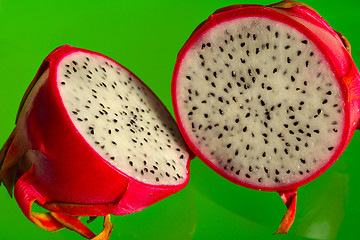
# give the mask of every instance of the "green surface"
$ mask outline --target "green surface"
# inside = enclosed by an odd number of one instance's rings
[[[177,53],[195,27],[216,9],[228,5],[242,3],[255,3],[270,4],[272,1],[197,1],[193,0],[171,1],[70,1],[26,1],[0,0],[0,70],[1,74],[0,101],[0,146],[4,143],[13,128],[18,105],[25,90],[35,74],[44,57],[55,48],[64,44],[85,48],[108,55],[128,68],[140,77],[160,98],[172,112],[170,87],[172,73]],[[359,164],[358,150],[360,143],[360,134],[356,133],[342,156],[329,170],[316,180],[300,188],[298,192],[297,216],[289,235],[272,236],[286,210],[284,204],[276,193],[261,192],[240,187],[222,178],[208,168],[197,158],[191,162],[191,179],[188,187],[176,194],[138,213],[126,216],[113,216],[112,221],[116,225],[111,239],[289,239],[360,239],[358,228],[360,211],[359,202]],[[0,240],[27,239],[83,239],[75,233],[68,231],[49,233],[38,228],[24,217],[15,200],[10,198],[3,186],[0,190]],[[331,26],[344,34],[352,44],[352,51],[355,62],[360,63],[360,34],[358,30],[360,5],[358,1],[329,1],[305,1],[314,8],[329,22]],[[89,225],[96,231],[100,231],[103,219],[98,219]]]

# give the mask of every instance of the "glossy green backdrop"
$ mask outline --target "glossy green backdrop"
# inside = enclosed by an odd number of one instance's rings
[[[172,73],[177,53],[195,27],[216,9],[228,5],[242,3],[252,3],[269,4],[274,2],[268,1],[209,1],[184,0],[178,1],[118,1],[112,0],[90,1],[73,0],[53,1],[28,1],[0,0],[0,146],[4,143],[13,128],[18,105],[25,90],[35,74],[44,57],[55,48],[64,44],[85,48],[108,55],[128,68],[140,77],[160,98],[172,112],[170,87]],[[359,155],[360,134],[356,133],[345,152],[331,168],[319,178],[299,189],[296,220],[288,235],[272,236],[286,210],[285,206],[276,193],[261,192],[244,188],[227,181],[216,174],[207,167],[197,158],[191,162],[191,179],[188,187],[176,194],[138,213],[126,216],[113,216],[112,220],[115,225],[112,239],[270,239],[359,239],[360,193],[360,159]],[[10,198],[3,186],[0,190],[0,240],[27,239],[83,239],[71,231],[62,231],[55,233],[48,233],[38,228],[24,217],[15,200]],[[352,51],[355,62],[360,65],[360,34],[358,28],[360,21],[360,1],[304,1],[313,7],[329,22],[331,26],[345,35],[352,45]],[[96,231],[100,231],[103,219],[98,219],[89,225]]]

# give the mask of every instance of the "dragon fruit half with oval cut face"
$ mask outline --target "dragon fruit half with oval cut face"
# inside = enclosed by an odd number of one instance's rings
[[[157,97],[133,74],[125,68],[109,58],[95,52],[68,46],[63,46],[53,51],[44,61],[22,100],[16,121],[16,127],[0,152],[1,180],[10,193],[14,195],[25,216],[38,226],[51,232],[66,228],[73,230],[90,239],[108,239],[112,228],[109,217],[105,217],[104,230],[97,236],[80,221],[77,217],[90,216],[125,215],[139,211],[176,192],[185,187],[189,179],[189,161],[193,155],[184,142],[173,118]],[[50,211],[46,213],[35,213],[30,208],[34,202]]]
[[[360,76],[350,54],[350,45],[343,35],[333,30],[323,18],[313,9],[302,3],[290,1],[286,1],[267,6],[253,5],[235,5],[218,10],[196,29],[179,53],[175,67],[172,85],[174,111],[181,132],[193,152],[215,171],[232,182],[252,189],[278,192],[285,203],[288,209],[276,233],[287,233],[294,220],[298,187],[311,181],[319,176],[336,161],[349,142],[358,124],[359,118]]]

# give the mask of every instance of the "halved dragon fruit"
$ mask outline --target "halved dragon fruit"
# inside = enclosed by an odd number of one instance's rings
[[[22,100],[16,122],[16,127],[0,152],[0,178],[11,195],[14,188],[14,195],[21,209],[28,219],[40,227],[51,232],[65,228],[73,230],[90,239],[108,239],[112,228],[109,217],[105,217],[104,230],[97,236],[77,218],[83,216],[105,216],[110,214],[123,215],[139,211],[176,192],[185,187],[189,179],[189,161],[193,155],[184,142],[173,118],[157,97],[132,73],[114,61],[98,53],[68,46],[62,46],[51,53],[44,61]],[[34,201],[50,213],[36,213],[31,210]]]
[[[193,152],[215,171],[232,182],[253,189],[267,191],[277,191],[285,203],[288,209],[276,233],[287,233],[294,220],[298,187],[309,182],[317,177],[333,164],[343,151],[351,138],[357,126],[359,119],[360,76],[350,54],[350,46],[345,37],[331,28],[320,15],[311,8],[299,2],[286,1],[267,6],[253,5],[235,5],[218,10],[197,28],[181,50],[178,56],[173,77],[172,90],[175,115],[182,133]]]

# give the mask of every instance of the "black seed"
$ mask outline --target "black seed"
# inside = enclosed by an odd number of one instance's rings
[[[220,133],[218,136],[218,140],[219,139],[224,135]]]
[[[236,170],[236,175],[239,175],[240,171],[239,169],[237,172]]]
[[[224,130],[228,131],[228,127],[226,126],[224,126]]]
[[[309,41],[305,40],[300,41],[304,44],[308,44],[308,42]]]
[[[287,63],[291,63],[291,61],[290,57],[287,57]]]
[[[275,178],[275,182],[279,183],[281,181],[277,178]]]
[[[253,168],[252,170],[252,166],[249,166],[249,171],[252,172]]]
[[[305,164],[306,162],[306,160],[304,159],[300,159],[301,163]]]
[[[248,174],[244,175],[247,177],[245,178],[250,178],[250,175]]]
[[[275,37],[278,38],[279,34],[278,32],[275,32]]]
[[[334,147],[329,147],[328,150],[330,151],[334,149]]]
[[[228,54],[229,59],[233,59],[233,56],[230,54]]]
[[[266,157],[266,152],[263,152],[262,157]]]
[[[309,61],[306,61],[305,64],[307,68],[309,65]]]
[[[279,175],[279,171],[276,169],[275,171],[276,175]]]
[[[245,42],[243,42],[239,45],[242,47],[246,46],[245,45]]]
[[[246,126],[243,128],[243,132],[246,132],[247,131],[247,127]]]
[[[208,118],[208,114],[204,114],[204,117],[207,118]]]
[[[276,68],[275,68],[273,69],[273,73],[275,73],[279,70]]]
[[[250,113],[247,113],[245,116],[247,119],[250,115]]]
[[[228,143],[227,148],[230,148],[231,146],[231,144],[229,144]]]
[[[133,162],[131,161],[129,161],[130,166],[133,166]]]
[[[239,123],[240,119],[235,119],[235,123]]]
[[[324,100],[323,100],[322,104],[325,104],[329,101],[326,99]]]
[[[247,144],[246,149],[247,150],[249,150],[250,147],[249,144]]]

